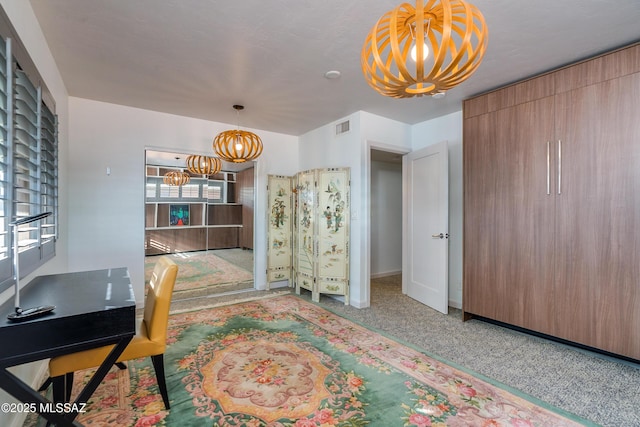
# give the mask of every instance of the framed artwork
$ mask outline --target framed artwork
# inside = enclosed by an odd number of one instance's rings
[[[171,204],[169,207],[169,226],[188,226],[190,223],[190,206],[187,204]]]

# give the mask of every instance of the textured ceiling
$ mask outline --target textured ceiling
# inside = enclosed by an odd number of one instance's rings
[[[472,0],[484,15],[489,31],[489,42],[484,61],[474,75],[439,100],[428,97],[395,100],[381,96],[365,83],[360,66],[360,54],[365,37],[376,21],[386,12],[399,4],[398,0],[272,0],[30,0],[70,95],[79,97],[208,120],[235,124],[239,120],[231,105],[239,103],[246,107],[240,116],[240,126],[295,135],[299,135],[360,110],[412,124],[459,110],[463,99],[488,90],[640,39],[640,0]],[[333,81],[323,77],[328,70],[340,70],[341,77]]]

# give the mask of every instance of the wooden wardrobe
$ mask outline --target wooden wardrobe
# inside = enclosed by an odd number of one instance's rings
[[[465,319],[476,316],[495,320],[635,360],[640,360],[640,44],[631,46],[464,101],[463,155],[464,159],[464,225],[463,310]]]

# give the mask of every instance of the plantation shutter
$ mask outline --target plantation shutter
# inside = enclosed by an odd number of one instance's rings
[[[42,233],[42,244],[47,246],[54,239],[58,237],[57,223],[58,213],[58,207],[57,203],[58,199],[58,151],[57,128],[57,119],[47,106],[41,102],[41,128],[40,143],[41,147],[40,182],[41,212],[52,212],[53,215],[41,221]]]
[[[40,160],[39,127],[39,92],[29,80],[24,72],[18,69],[15,73],[14,162],[14,216],[15,220],[40,213],[40,202],[38,197],[40,188],[39,169]],[[38,222],[19,227],[19,245],[22,251],[39,245],[39,237]]]
[[[24,278],[55,256],[55,245],[58,235],[58,122],[55,112],[55,101],[44,83],[43,79],[17,35],[4,11],[0,6],[0,292],[14,285],[14,261],[18,261],[20,278]],[[49,212],[51,215],[29,223],[15,225],[15,221]],[[17,228],[19,260],[14,260],[13,230]]]
[[[12,63],[8,59],[8,43],[3,38],[0,42],[0,225],[0,283],[12,275],[12,263],[10,258],[10,229],[9,224],[11,216],[9,200],[10,177],[9,170],[9,121],[8,106],[9,92],[7,83],[7,68]]]

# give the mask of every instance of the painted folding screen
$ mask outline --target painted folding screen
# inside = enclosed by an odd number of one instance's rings
[[[296,193],[297,197],[296,218],[294,229],[294,267],[297,293],[302,288],[312,291],[312,299],[317,302],[321,293],[343,295],[347,305],[349,296],[349,259],[350,179],[349,168],[327,168],[305,171],[296,175]]]
[[[294,228],[295,238],[294,266],[296,274],[296,287],[299,294],[301,288],[315,292],[314,283],[315,270],[314,266],[315,252],[315,228],[317,207],[316,186],[316,175],[314,170],[299,172],[296,176],[297,204],[296,223]]]
[[[293,214],[292,181],[291,177],[276,175],[268,175],[268,224],[267,279],[268,283],[287,280],[289,285],[293,284],[292,270],[293,266],[292,237]]]
[[[316,269],[317,293],[323,293],[345,295],[345,304],[348,304],[349,292],[349,231],[350,209],[350,177],[348,168],[329,168],[318,170],[318,194],[319,218],[317,228],[317,242],[318,246]]]

